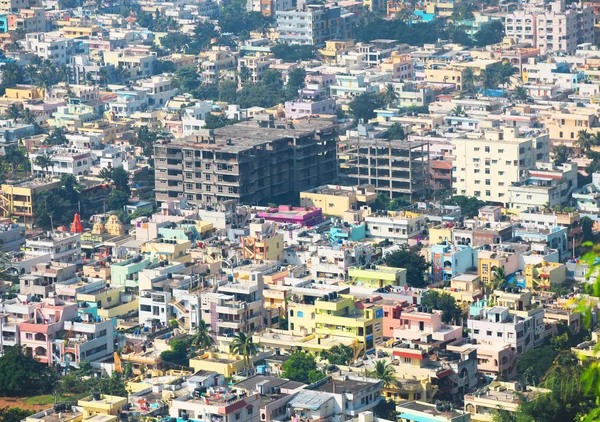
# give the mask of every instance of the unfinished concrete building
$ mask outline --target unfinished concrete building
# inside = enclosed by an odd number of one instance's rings
[[[383,193],[391,199],[402,197],[409,199],[417,199],[422,197],[426,194],[429,187],[429,145],[427,141],[388,140],[375,138],[364,138],[351,138],[339,144],[338,148],[340,183],[353,185],[370,184],[376,187],[376,193]]]
[[[184,138],[155,146],[155,160],[156,174],[155,179],[156,199],[158,203],[183,197],[191,204],[206,205],[232,199],[244,204],[262,204],[284,200],[304,190],[333,182],[337,176],[337,166],[335,136],[335,125],[331,120],[315,119],[294,123],[275,121],[272,116],[257,119],[213,130],[202,130]]]

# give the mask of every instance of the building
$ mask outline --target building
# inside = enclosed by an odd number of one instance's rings
[[[520,403],[523,400],[534,400],[537,395],[551,392],[550,390],[536,387],[527,386],[517,382],[510,382],[494,381],[493,383],[479,390],[472,394],[465,395],[464,400],[466,413],[471,415],[471,421],[493,421],[493,412],[497,410],[503,410],[511,414],[516,413]]]
[[[275,120],[245,122],[211,131],[205,130],[165,145],[155,145],[156,186],[156,199],[158,203],[179,198],[194,204],[214,204],[224,200],[233,199],[241,203],[250,204],[272,202],[287,195],[296,195],[301,191],[332,182],[337,175],[336,164],[334,124],[316,119],[295,124],[293,128],[275,127]]]
[[[276,232],[274,224],[261,220],[250,222],[249,229],[250,235],[241,237],[242,254],[243,258],[258,261],[281,261],[283,258],[284,246],[284,238],[282,234]]]
[[[348,269],[348,283],[353,285],[369,287],[377,289],[388,286],[406,286],[406,269],[372,265],[371,264],[370,268],[352,267]]]
[[[578,172],[576,164],[572,163],[564,163],[560,166],[556,166],[552,163],[537,163],[536,167],[529,170],[524,176],[522,181],[513,183],[508,189],[509,201],[509,207],[513,210],[525,210],[542,206],[553,208],[558,205],[562,206],[570,200],[572,194],[577,188]]]
[[[417,242],[424,231],[426,227],[426,218],[422,216],[409,211],[404,212],[389,212],[387,216],[381,215],[373,214],[365,218],[367,229],[366,236],[378,239],[387,239],[405,244],[411,242]]]
[[[42,256],[49,255],[50,259],[57,262],[72,263],[76,264],[81,263],[81,248],[80,235],[66,232],[55,232],[47,236],[41,236],[26,240],[25,250],[29,255]]]
[[[451,141],[454,146],[453,192],[458,195],[475,196],[485,201],[506,204],[510,202],[509,189],[512,184],[521,182],[527,171],[535,167],[537,162],[549,162],[550,143],[548,135],[543,133],[520,134],[517,128],[504,128],[503,131],[486,131],[480,138],[456,138]]]
[[[171,317],[170,305],[171,295],[169,292],[155,292],[148,290],[141,290],[138,300],[139,304],[139,322],[147,327],[158,328],[167,327]]]
[[[541,3],[535,3],[527,5],[522,9],[508,13],[505,18],[505,30],[508,37],[515,39],[518,43],[527,44],[540,50],[541,54],[560,51],[569,54],[574,54],[579,44],[594,42],[594,8],[585,4],[566,7],[564,0],[558,0],[547,4]]]
[[[0,209],[3,217],[7,217],[16,216],[19,220],[25,224],[33,224],[36,217],[34,213],[35,205],[35,200],[41,193],[60,187],[60,181],[45,181],[34,178],[2,185]]]
[[[324,46],[326,41],[337,39],[343,39],[343,27],[342,8],[337,6],[315,5],[306,5],[303,10],[295,11],[297,10],[279,11],[276,13],[277,19],[277,31],[279,41],[288,44],[294,44]]]
[[[552,262],[546,262],[544,261],[538,264],[527,264],[525,267],[525,274],[526,288],[534,290],[549,290],[552,284],[559,284],[564,283],[567,277],[567,268],[564,264]]]
[[[376,198],[376,194],[373,185],[366,185],[350,186],[330,185],[320,186],[312,189],[300,192],[300,203],[301,207],[310,207],[321,208],[323,215],[342,218],[346,212],[359,210],[361,206],[371,204]]]
[[[288,303],[288,311],[289,331],[296,335],[307,336],[311,334],[330,335],[352,339],[364,343],[367,351],[374,349],[376,345],[383,341],[382,321],[383,315],[383,310],[381,306],[376,304],[365,304],[359,309],[353,296],[340,295],[336,292],[331,292],[309,303],[293,302]],[[311,292],[306,292],[307,297]]]
[[[477,265],[477,256],[478,250],[474,249],[467,245],[455,245],[446,243],[430,246],[430,261],[432,264],[433,281],[436,282],[444,280],[451,280],[456,276],[464,273],[470,269],[474,269]]]
[[[243,392],[230,389],[225,389],[223,392],[205,393],[203,397],[190,395],[173,399],[170,406],[169,413],[172,418],[187,420],[218,420],[224,422],[233,422],[237,421],[252,422],[260,422],[260,408],[261,398],[258,393],[250,394]]]
[[[346,280],[349,268],[369,264],[371,261],[372,249],[370,245],[361,243],[347,242],[348,243],[336,244],[329,246],[319,246],[314,254],[310,259],[312,277],[333,279]]]
[[[260,211],[255,215],[259,218],[281,224],[290,224],[299,225],[303,227],[309,227],[317,225],[323,222],[322,210],[319,208],[294,207],[281,205],[276,208],[270,208],[265,211]]]
[[[339,143],[338,154],[340,158],[339,164],[340,180],[349,185],[369,184],[375,186],[376,193],[383,193],[391,199],[406,197],[412,200],[420,198],[428,192],[429,186],[429,143],[422,141],[390,141],[382,139],[371,139],[360,137],[358,138],[351,138]]]
[[[471,415],[467,413],[455,409],[445,405],[437,405],[419,401],[413,401],[411,402],[403,403],[397,406],[399,422],[421,422],[425,421],[448,422],[471,422]]]

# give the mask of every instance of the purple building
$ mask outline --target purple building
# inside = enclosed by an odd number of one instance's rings
[[[303,89],[299,90],[299,100],[287,101],[285,104],[285,109],[286,117],[293,119],[316,115],[332,115],[336,114],[336,100],[327,97],[326,90],[317,84],[309,84]]]
[[[283,205],[276,208],[271,208],[266,211],[257,213],[257,217],[262,218],[267,221],[271,221],[288,224],[298,224],[302,226],[313,226],[323,222],[322,208],[306,207],[292,207]]]

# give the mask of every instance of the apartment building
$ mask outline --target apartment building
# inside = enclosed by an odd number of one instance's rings
[[[247,422],[260,422],[261,397],[258,393],[250,394],[244,392],[227,389],[224,393],[206,394],[202,397],[190,395],[174,399],[171,404],[169,413],[172,418],[179,419],[202,420],[228,422],[242,421]]]
[[[289,330],[295,335],[306,336],[312,334],[332,335],[338,337],[350,338],[364,343],[367,351],[372,350],[375,346],[383,341],[383,332],[382,328],[383,310],[381,306],[376,304],[362,304],[358,308],[354,296],[340,295],[336,292],[330,293],[316,299],[310,292],[306,292],[306,296],[311,296],[313,300],[302,304],[302,298],[296,295],[297,301],[288,303],[288,312]]]
[[[113,355],[114,351],[114,336],[113,319],[104,320],[84,314],[81,322],[71,321],[65,321],[64,324],[65,335],[61,338],[54,339],[52,345],[52,364],[54,365],[78,367],[81,361],[96,361]]]
[[[578,44],[594,42],[594,20],[593,7],[586,5],[582,7],[578,4],[572,4],[567,8],[564,0],[558,0],[547,4],[529,4],[520,10],[516,10],[507,14],[505,20],[505,27],[506,35],[523,44],[528,44],[540,50],[541,54],[560,51],[569,54],[574,54]]]
[[[257,203],[272,202],[287,195],[296,195],[301,191],[332,182],[336,178],[335,126],[328,121],[314,119],[294,124],[293,128],[276,126],[271,115],[267,120],[258,119],[210,131],[205,129],[194,135],[166,144],[155,145],[156,187],[156,198],[159,203],[180,198],[192,204],[212,204],[232,199],[242,203]]]
[[[280,11],[276,12],[278,39],[282,42],[288,44],[295,44],[323,46],[327,40],[343,39],[342,32],[342,8],[337,6],[313,5],[306,5],[304,10],[300,10]]]
[[[233,51],[227,46],[212,46],[210,50],[200,53],[199,58],[202,83],[207,84],[217,84],[220,80],[221,72],[226,70],[235,69],[238,53]]]
[[[77,264],[81,262],[81,248],[80,235],[66,232],[55,232],[47,236],[41,236],[26,240],[25,250],[28,254],[40,256],[47,255],[54,261],[66,263],[72,263]]]
[[[442,343],[449,342],[462,338],[462,326],[453,326],[442,322],[442,312],[428,308],[419,307],[413,308],[402,310],[400,317],[400,323],[393,331],[393,337],[396,339],[411,341],[420,339],[424,336],[431,336],[431,339]]]
[[[392,241],[403,243],[416,242],[423,233],[426,228],[426,217],[407,211],[395,213],[391,212],[386,215],[373,214],[365,218],[365,222],[367,227],[366,236],[379,239],[388,239]]]
[[[35,33],[44,32],[47,30],[46,19],[46,13],[45,8],[39,7],[32,7],[32,8],[20,10],[19,16],[14,19],[9,21],[9,30],[21,29],[25,31],[25,33]]]
[[[247,333],[254,331],[258,331],[264,327],[264,283],[261,275],[254,272],[249,280],[238,279],[219,286],[217,292],[210,292],[202,293],[201,298],[202,319],[209,324],[214,335],[221,341],[230,341],[233,336],[241,332]]]
[[[241,237],[242,254],[243,258],[258,261],[281,261],[283,257],[285,242],[282,234],[276,232],[276,228],[274,223],[268,222],[261,219],[253,221],[249,224],[249,235]]]
[[[25,244],[25,234],[26,228],[24,225],[11,223],[7,221],[7,222],[0,224],[0,251],[4,252],[8,252],[18,250]]]
[[[331,278],[343,280],[347,280],[347,274],[350,267],[370,264],[373,250],[370,245],[358,243],[349,242],[344,244],[338,244],[334,246],[318,246],[315,256],[311,256],[311,272],[313,277],[320,278]]]
[[[129,78],[133,79],[142,78],[148,78],[152,76],[154,71],[154,66],[157,59],[156,53],[140,51],[126,48],[126,49],[111,51],[105,51],[103,54],[103,59],[105,64],[113,65],[115,69],[122,68],[127,70]]]
[[[534,168],[537,162],[549,162],[550,144],[548,135],[538,131],[521,134],[517,128],[504,128],[503,131],[485,131],[483,136],[468,138],[454,138],[451,143],[455,146],[454,155],[453,186],[454,193],[458,195],[474,196],[488,202],[502,203],[506,204],[510,202],[509,187],[514,183],[521,182],[529,169]]]
[[[365,185],[351,186],[327,185],[314,188],[306,191],[300,192],[300,205],[303,207],[316,207],[321,208],[323,215],[342,218],[347,211],[355,211],[364,205],[368,205],[376,199],[376,193],[372,185],[364,184]]]
[[[497,306],[490,308],[482,308],[480,313],[470,317],[467,321],[467,327],[470,331],[468,336],[479,343],[496,345],[502,347],[506,344],[510,344],[513,349],[520,355],[534,348],[534,336],[536,333],[535,319],[532,317],[522,317],[510,312],[509,307]]]
[[[43,60],[51,60],[55,66],[68,64],[71,56],[75,55],[76,51],[75,44],[73,40],[62,37],[55,33],[47,33],[39,32],[37,33],[27,33],[25,39],[26,49],[33,52]]]
[[[577,165],[573,163],[564,163],[557,167],[554,163],[537,163],[535,167],[527,171],[522,181],[515,182],[508,188],[509,200],[509,208],[520,211],[542,206],[546,206],[552,208],[558,205],[565,205],[570,199],[573,192],[577,189],[578,177],[578,172]]]
[[[34,7],[42,7],[42,2],[38,0],[2,0],[0,3],[0,13],[4,14],[18,12],[23,9],[26,9]]]
[[[151,290],[141,290],[138,298],[139,308],[139,322],[147,327],[167,327],[172,315],[170,307],[171,294],[168,292],[155,292]]]
[[[360,137],[351,138],[338,145],[340,179],[349,185],[369,184],[375,186],[376,192],[385,194],[391,199],[402,197],[416,199],[425,195],[429,185],[429,143],[425,141],[390,141],[382,139]]]
[[[50,175],[59,177],[64,174],[69,174],[75,176],[87,176],[90,174],[93,162],[91,153],[74,148],[67,148],[59,146],[52,146],[54,147],[44,148],[35,153],[31,153],[29,157],[31,164],[32,171],[36,173]],[[40,167],[36,162],[38,156],[47,156],[52,162],[51,166],[47,168]]]
[[[270,67],[274,60],[268,56],[257,52],[255,55],[249,55],[242,57],[237,60],[237,67],[239,82],[242,86],[244,82],[258,83],[263,75]],[[245,82],[241,79],[242,71],[245,68],[248,72],[248,78]]]

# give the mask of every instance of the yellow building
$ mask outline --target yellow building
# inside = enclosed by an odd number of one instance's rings
[[[77,294],[77,301],[80,302],[95,303],[97,306],[97,310],[98,316],[104,319],[114,318],[128,313],[129,312],[138,310],[138,301],[136,297],[132,295],[125,295],[125,287],[119,287],[117,288],[106,288],[89,293],[81,293]]]
[[[289,331],[296,335],[302,335],[306,336],[312,333],[330,335],[349,338],[364,343],[367,350],[371,350],[383,340],[382,329],[383,310],[381,306],[372,304],[365,304],[363,309],[357,309],[354,297],[347,295],[339,295],[315,300],[314,305],[293,302],[288,304],[288,323]]]
[[[591,134],[600,132],[600,122],[595,111],[584,107],[572,107],[567,110],[556,110],[549,111],[544,125],[548,129],[551,140],[556,143],[563,143],[570,147],[574,147],[580,131],[584,130]]]
[[[98,36],[101,32],[101,28],[97,26],[65,26],[58,31],[66,38],[74,38],[93,37]]]
[[[125,131],[128,127],[123,123],[118,123],[110,124],[97,121],[90,123],[84,123],[83,126],[78,129],[78,132],[84,134],[101,135],[104,142],[109,143],[116,141],[117,136],[120,131]]]
[[[92,395],[84,398],[78,401],[78,406],[83,408],[83,421],[92,419],[96,420],[100,419],[104,422],[110,422],[117,421],[119,413],[127,402],[127,397],[112,396],[96,393]],[[102,418],[97,418],[99,416]]]
[[[184,263],[191,262],[191,255],[187,252],[191,247],[191,243],[189,240],[169,239],[157,239],[157,240],[145,243],[141,248],[142,252],[147,253],[154,257],[158,257],[159,261],[167,260],[171,262],[177,262]]]
[[[567,274],[565,265],[560,263],[548,262],[544,261],[537,264],[527,264],[525,267],[525,271],[526,287],[534,290],[545,289],[545,290],[549,289],[551,284],[556,284],[563,283],[566,279]]]
[[[0,199],[0,209],[3,217],[15,217],[21,222],[30,225],[35,222],[35,216],[33,211],[35,206],[35,201],[37,194],[51,190],[60,187],[60,181],[45,181],[38,179],[34,179],[21,182],[16,182],[12,184],[3,184],[1,188]]]
[[[445,224],[442,224],[435,227],[429,229],[429,245],[437,245],[446,242],[451,242],[452,238],[452,229]]]
[[[202,371],[213,371],[223,375],[228,378],[244,370],[245,368],[245,363],[242,357],[233,358],[226,354],[220,353],[208,352],[190,359],[189,362],[189,366],[194,369],[194,372]]]
[[[5,98],[9,99],[18,100],[30,100],[43,99],[43,90],[34,86],[24,85],[18,85],[11,88],[6,88],[5,93]]]
[[[346,211],[359,209],[363,205],[368,205],[375,201],[377,196],[374,186],[370,185],[350,186],[325,185],[306,191],[300,193],[300,203],[301,207],[316,207],[321,208],[323,215],[343,218]]]
[[[387,286],[402,286],[406,285],[406,276],[407,270],[402,268],[398,268],[383,266],[374,266],[375,268],[362,269],[358,267],[352,267],[348,269],[348,282],[353,285],[370,287],[373,288],[379,288]]]
[[[462,90],[462,85],[463,77],[466,69],[462,69],[453,67],[443,67],[433,67],[425,69],[425,80],[427,83],[440,84],[453,84],[457,90]]]
[[[319,52],[322,56],[325,63],[336,63],[338,56],[342,55],[346,51],[354,46],[354,40],[331,40],[329,41],[325,41],[325,48],[319,50]]]
[[[274,234],[241,237],[243,258],[253,260],[268,260],[279,261],[283,259],[284,245],[283,235],[278,233],[272,233]]]

